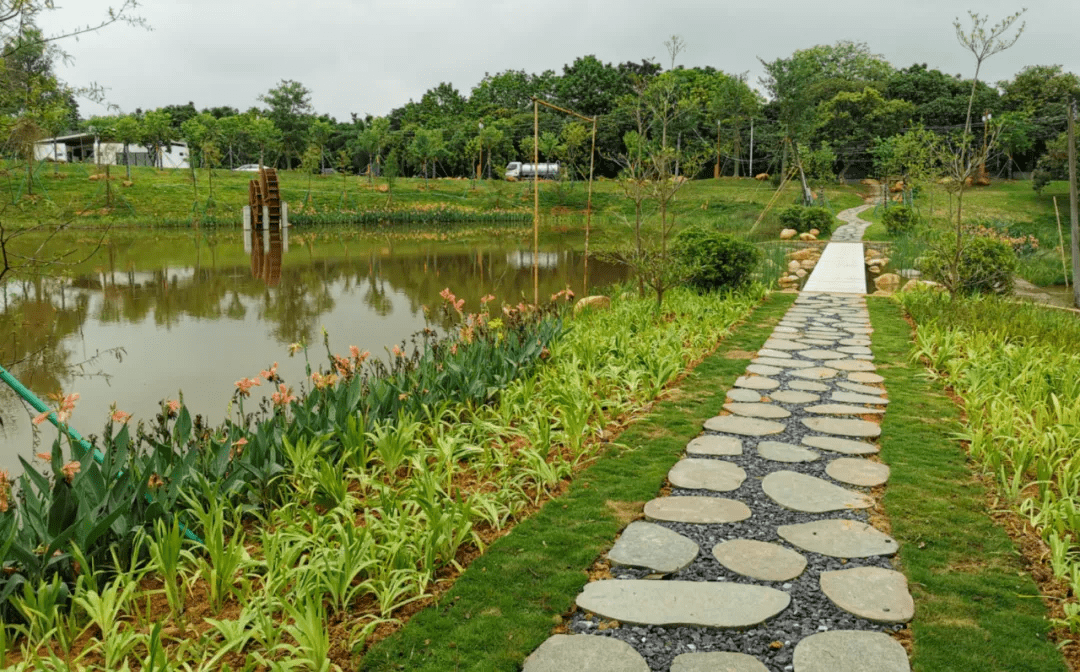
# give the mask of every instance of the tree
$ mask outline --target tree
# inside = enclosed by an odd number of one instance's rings
[[[124,156],[126,171],[126,180],[131,181],[130,159],[129,145],[139,142],[142,132],[139,120],[131,115],[125,115],[118,118],[114,124],[113,128],[116,139],[124,145]]]
[[[821,45],[794,52],[791,57],[770,62],[759,59],[766,70],[766,76],[760,81],[777,105],[778,119],[783,129],[785,146],[795,148],[799,143],[808,144],[817,119],[817,108],[820,103],[833,97],[842,90],[863,89],[866,84],[882,82],[892,74],[893,68],[882,56],[871,53],[865,43],[842,41],[832,46]],[[803,184],[803,197],[807,205],[813,199],[796,151],[795,158]]]
[[[281,130],[268,118],[258,115],[249,117],[248,128],[248,135],[259,149],[259,164],[263,166],[266,162],[266,153],[271,152],[277,152],[283,143],[283,136]]]
[[[1002,90],[1001,107],[1004,111],[1023,114],[1029,131],[1031,146],[1026,149],[1015,149],[1010,156],[1022,170],[1030,169],[1035,162],[1045,151],[1048,143],[1060,133],[1063,119],[1066,115],[1068,100],[1080,100],[1080,78],[1077,74],[1064,72],[1061,65],[1027,66],[1011,80],[998,82],[998,87]]]
[[[425,182],[426,189],[428,176],[427,171],[428,163],[434,163],[443,153],[445,145],[442,129],[417,129],[409,146],[409,155],[420,164]]]
[[[594,116],[609,113],[614,107],[619,96],[629,93],[625,80],[615,66],[601,62],[594,54],[578,58],[570,65],[564,66],[562,76],[555,82],[555,93],[560,105],[587,116]]]
[[[334,125],[328,121],[321,119],[315,119],[311,124],[309,131],[310,144],[317,147],[320,153],[319,166],[320,171],[324,164],[325,151],[334,130]]]
[[[734,156],[734,176],[739,177],[742,152],[742,135],[752,119],[760,114],[761,104],[760,96],[747,84],[745,75],[735,76],[717,72],[713,92],[708,102],[708,116],[716,121],[720,128],[730,128],[730,140],[728,144]]]
[[[163,167],[163,152],[171,150],[171,143],[176,137],[170,114],[162,110],[153,110],[144,115],[141,125],[141,134],[139,140],[146,148],[152,151],[154,157],[153,164],[161,170]],[[191,157],[189,151],[189,162]]]
[[[368,168],[369,183],[373,184],[374,176],[381,161],[381,155],[389,133],[389,120],[383,116],[371,120],[360,134],[356,141],[357,145],[369,155]]]
[[[184,122],[181,126],[181,132],[188,144],[189,152],[189,164],[191,169],[194,192],[197,201],[197,187],[195,159],[198,155],[199,162],[207,169],[208,183],[208,203],[212,203],[213,199],[212,182],[212,168],[220,158],[218,120],[208,113],[201,113]]]
[[[281,132],[286,168],[291,167],[292,157],[299,157],[305,148],[313,109],[310,102],[311,92],[300,83],[292,80],[282,80],[279,85],[257,99],[267,105],[266,116]]]
[[[233,151],[235,146],[239,145],[248,134],[247,123],[251,120],[244,116],[236,114],[227,116],[217,117],[211,110],[210,114],[214,115],[218,120],[218,128],[223,145],[227,148],[228,154],[228,164],[230,169],[234,167],[236,163]]]
[[[888,137],[899,133],[910,121],[915,111],[915,104],[902,100],[887,100],[874,88],[866,87],[860,92],[841,92],[819,107],[818,137],[834,146],[845,147],[840,159],[841,167],[839,178],[843,179],[854,158],[863,154],[870,146],[875,137]]]

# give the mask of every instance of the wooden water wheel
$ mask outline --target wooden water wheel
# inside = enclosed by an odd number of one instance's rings
[[[249,204],[251,208],[253,227],[257,229],[263,228],[262,218],[264,205],[269,209],[269,229],[279,229],[281,222],[281,205],[279,184],[275,168],[261,168],[258,178],[249,181]]]

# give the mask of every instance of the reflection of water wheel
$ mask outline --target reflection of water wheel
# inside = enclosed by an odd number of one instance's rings
[[[258,179],[249,181],[249,204],[251,208],[253,225],[256,228],[262,228],[263,224],[262,219],[264,206],[269,209],[269,228],[274,229],[280,228],[281,220],[281,204],[278,180],[275,168],[261,168]]]

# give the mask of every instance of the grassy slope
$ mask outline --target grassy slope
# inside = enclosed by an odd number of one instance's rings
[[[920,376],[921,366],[907,364],[911,332],[897,305],[886,299],[869,299],[874,330],[874,353],[892,402],[883,420],[882,457],[893,469],[883,504],[892,522],[893,533],[901,545],[901,560],[916,602],[913,667],[916,672],[1016,672],[1057,672],[1067,669],[1060,654],[1047,639],[1048,625],[1036,585],[1024,570],[1021,559],[1007,535],[986,515],[986,490],[972,475],[961,446],[951,438],[959,420],[959,410],[940,388]]]
[[[670,467],[680,458],[686,443],[700,432],[703,421],[721,409],[723,393],[745,369],[746,361],[714,354],[697,367],[670,396],[622,434],[604,456],[576,477],[566,494],[550,502],[495,543],[474,563],[437,605],[418,613],[401,632],[371,648],[359,668],[365,670],[517,670],[524,658],[548,636],[556,616],[568,611],[587,579],[587,570],[610,545],[626,522],[616,511],[640,511],[645,501],[656,496]],[[773,295],[723,344],[721,352],[758,349],[793,300],[793,295]]]
[[[122,187],[124,167],[112,167],[113,210],[102,211],[105,205],[104,181],[91,181],[89,177],[98,171],[93,164],[60,165],[61,180],[54,178],[51,165],[41,168],[33,200],[24,196],[12,205],[12,198],[26,191],[20,171],[9,171],[0,186],[4,191],[5,221],[21,225],[86,211],[93,214],[76,216],[79,223],[95,224],[146,225],[166,221],[189,222],[194,210],[239,221],[240,208],[247,203],[248,183],[253,174],[214,170],[214,207],[207,210],[207,171],[197,170],[198,198],[193,194],[191,170],[158,170],[142,167],[132,168],[132,187]],[[497,180],[430,179],[397,179],[393,195],[394,208],[423,208],[442,204],[475,211],[512,210],[531,215],[532,184]],[[725,220],[733,230],[748,230],[775,191],[769,183],[746,179],[692,180],[678,193],[673,211],[682,223]],[[373,187],[363,177],[334,175],[310,177],[310,204],[319,212],[334,212],[344,209],[385,209],[389,196]],[[546,215],[581,214],[586,206],[586,183],[555,184],[541,183],[541,208]],[[615,180],[599,180],[594,184],[593,211],[618,221],[633,216],[633,207],[622,195]],[[295,171],[280,171],[283,198],[296,211],[309,195],[309,176]],[[825,190],[836,211],[862,202],[855,187],[835,186]],[[773,211],[793,202],[799,192],[790,184],[776,202]],[[767,216],[761,230],[771,230],[775,222]]]

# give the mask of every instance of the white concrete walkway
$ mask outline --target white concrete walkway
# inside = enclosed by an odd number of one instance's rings
[[[859,218],[858,214],[873,206],[866,205],[842,211],[836,216],[846,223],[837,228],[802,290],[804,292],[821,292],[855,294],[867,294],[867,289],[865,272],[863,246],[860,240],[863,233],[870,223]]]

